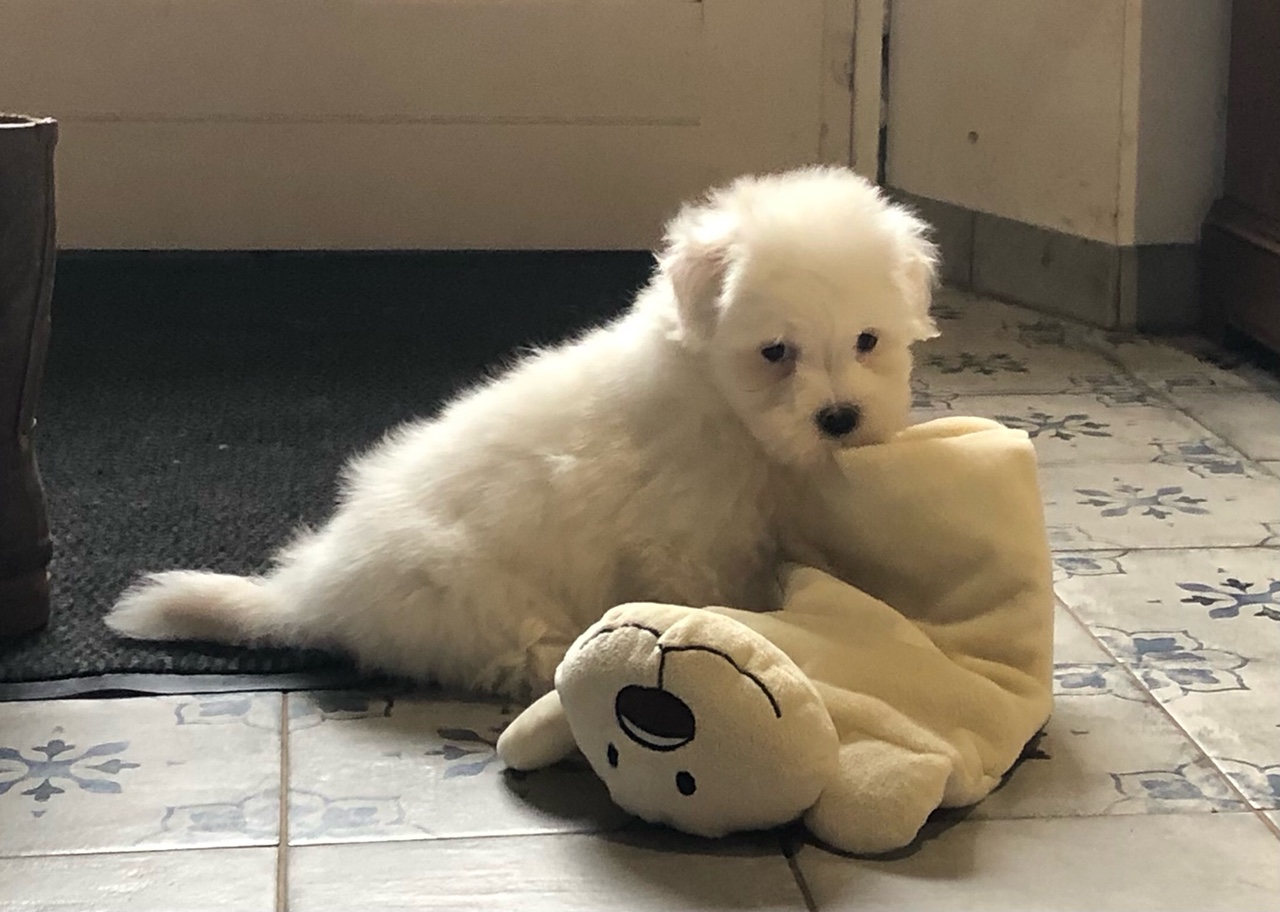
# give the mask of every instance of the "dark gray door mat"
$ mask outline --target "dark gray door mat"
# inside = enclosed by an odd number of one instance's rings
[[[648,256],[631,253],[459,253],[403,255],[64,255],[55,287],[54,331],[37,440],[55,542],[52,623],[38,634],[0,644],[0,700],[120,692],[151,693],[348,686],[364,679],[347,660],[315,651],[234,648],[210,644],[148,644],[117,639],[100,621],[114,599],[139,571],[184,567],[246,573],[263,570],[269,554],[301,524],[321,522],[330,510],[341,464],[401,420],[431,413],[443,399],[524,344],[551,341],[615,313],[649,270]]]

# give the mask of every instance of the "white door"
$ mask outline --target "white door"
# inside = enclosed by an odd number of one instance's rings
[[[64,247],[237,249],[484,248],[647,248],[678,201],[732,175],[817,161],[850,162],[855,0],[29,0],[0,3],[0,108],[51,114],[62,122],[59,157],[60,233]]]

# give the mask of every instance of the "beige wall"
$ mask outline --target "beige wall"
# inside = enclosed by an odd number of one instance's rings
[[[58,117],[59,233],[63,246],[111,248],[640,248],[652,245],[680,200],[739,173],[851,158],[851,70],[856,19],[875,11],[873,0],[710,0],[0,0],[0,107]],[[875,123],[875,93],[858,115]]]
[[[1115,245],[1193,242],[1221,180],[1229,0],[895,0],[891,8],[888,183],[913,193]]]

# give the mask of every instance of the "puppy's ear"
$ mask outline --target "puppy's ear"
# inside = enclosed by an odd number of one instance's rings
[[[913,341],[922,341],[939,336],[939,331],[929,312],[936,282],[939,263],[939,250],[929,239],[930,226],[905,209],[895,206],[895,214],[899,222],[899,246],[901,263],[898,281],[909,312]]]
[[[663,247],[657,256],[659,270],[670,283],[675,299],[678,316],[686,341],[696,346],[708,340],[714,331],[719,314],[721,293],[726,270],[729,262],[735,222],[730,214],[710,204],[687,207],[667,225]]]

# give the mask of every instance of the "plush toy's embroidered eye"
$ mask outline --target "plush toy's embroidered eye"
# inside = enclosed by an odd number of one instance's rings
[[[681,794],[688,796],[692,795],[696,790],[696,782],[693,776],[687,771],[681,771],[677,773],[675,780],[677,788]]]
[[[772,363],[778,363],[791,356],[791,351],[788,345],[783,342],[777,342],[761,348],[760,353],[766,360]]]
[[[606,757],[610,767],[616,768],[618,765],[618,752],[615,746],[611,742],[607,748]]]
[[[868,332],[863,332],[858,337],[856,341],[856,348],[859,353],[867,353],[873,350],[876,346],[878,342],[878,338],[874,333]]]

